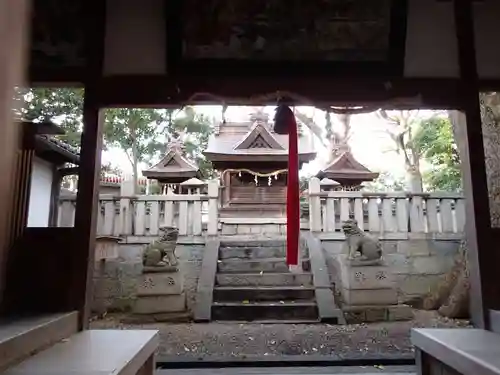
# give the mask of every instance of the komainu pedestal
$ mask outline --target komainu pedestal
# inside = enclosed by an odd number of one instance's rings
[[[187,316],[183,274],[179,268],[179,263],[175,253],[178,232],[176,228],[168,227],[160,228],[162,234],[160,238],[147,246],[143,253],[143,273],[138,285],[137,298],[134,310],[136,320],[149,321],[160,321],[179,320],[179,317],[185,317]]]
[[[371,261],[370,264],[365,264],[361,261],[349,259],[347,255],[340,255],[338,259],[340,278],[340,290],[343,302],[342,309],[345,312],[346,320],[350,323],[399,320],[407,320],[412,319],[412,312],[410,307],[406,305],[398,305],[398,301],[397,290],[394,278],[389,266],[381,259],[376,262]]]

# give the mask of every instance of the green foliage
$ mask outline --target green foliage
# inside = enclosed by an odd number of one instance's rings
[[[138,174],[138,164],[146,160],[148,153],[152,152],[151,144],[155,142],[155,136],[157,136],[157,127],[163,123],[165,119],[159,111],[152,109],[124,108],[119,108],[115,109],[110,109],[106,111],[104,130],[104,138],[106,147],[114,147],[119,148],[125,152],[129,161],[133,168],[134,174]]]
[[[20,90],[16,99],[20,101],[19,109],[16,114],[21,118],[32,121],[52,121],[60,126],[65,130],[66,134],[57,137],[67,143],[75,147],[79,147],[82,129],[83,101],[83,89],[79,88],[59,88],[55,89],[47,88],[34,88],[32,89]]]
[[[363,187],[363,191],[384,192],[405,191],[405,183],[402,178],[398,178],[394,176],[389,172],[381,172],[378,177],[378,178],[373,181],[365,183]]]
[[[162,138],[150,143],[149,146],[148,162],[151,164],[152,159],[157,159],[165,153],[168,142],[179,137],[184,140],[185,150],[187,157],[196,162],[205,178],[213,178],[215,173],[211,163],[204,157],[203,151],[207,148],[209,136],[213,133],[212,122],[208,117],[198,113],[191,107],[186,107],[180,114],[179,111],[167,110],[165,114],[168,120],[160,131]]]
[[[137,171],[140,162],[152,164],[153,159],[158,159],[165,152],[168,142],[184,134],[187,155],[198,163],[205,177],[210,178],[214,172],[210,162],[204,158],[203,151],[206,147],[212,130],[211,121],[203,115],[197,114],[193,108],[187,107],[183,111],[175,110],[140,109],[120,108],[107,110],[104,127],[104,148],[115,147],[119,148],[125,152],[134,170]],[[83,103],[83,89],[77,88],[35,88],[19,91],[16,99],[20,102],[19,109],[16,113],[20,118],[37,121],[52,121],[60,126],[67,134],[57,137],[73,146],[79,147],[82,129]],[[109,170],[111,166],[103,166],[103,171]]]
[[[452,126],[448,118],[440,117],[434,117],[424,120],[420,123],[413,140],[414,144],[420,151],[424,159],[433,167],[423,175],[424,181],[430,191],[460,191],[462,188],[462,180],[460,166],[460,160],[458,150],[454,138]]]

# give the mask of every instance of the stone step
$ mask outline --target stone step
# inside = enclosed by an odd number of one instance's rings
[[[300,320],[304,319],[311,320],[318,318],[318,311],[316,303],[312,301],[288,302],[280,303],[280,301],[268,301],[264,302],[255,302],[251,303],[235,302],[214,302],[212,306],[212,320],[219,320],[244,321],[279,320]]]
[[[221,247],[219,250],[219,259],[223,260],[226,259],[252,259],[275,258],[286,258],[286,247],[240,247]],[[306,250],[301,250],[301,258],[307,258],[308,255]]]
[[[222,239],[220,244],[221,248],[226,247],[286,247],[286,240],[284,237],[280,238],[260,240],[255,240],[248,237],[246,238],[239,238],[231,239],[227,237]]]
[[[220,247],[219,252],[219,259],[251,259],[274,258],[282,258],[286,256],[286,247],[265,247],[243,246],[235,246],[233,247]]]
[[[277,301],[281,304],[287,301],[295,301],[314,300],[315,296],[314,288],[310,287],[294,286],[262,286],[258,287],[250,286],[225,286],[223,287],[219,286],[214,288],[214,300],[220,302],[238,302],[247,301],[251,302],[262,301]]]
[[[218,261],[218,272],[227,273],[243,273],[247,272],[252,273],[256,273],[261,271],[268,272],[288,272],[289,268],[286,262],[286,258],[280,258],[245,259],[245,260],[232,258]],[[301,261],[303,270],[308,271],[310,270],[310,263],[309,259],[302,259]]]
[[[237,274],[233,273],[220,273],[216,274],[216,282],[217,286],[306,286],[312,286],[312,274],[307,272],[299,273],[264,273],[257,273],[253,274],[249,273],[241,273]]]

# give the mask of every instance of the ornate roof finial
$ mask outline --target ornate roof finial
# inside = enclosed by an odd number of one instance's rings
[[[252,123],[259,123],[265,125],[267,124],[269,119],[269,115],[263,111],[263,108],[261,108],[256,111],[251,113],[250,115],[250,119]]]
[[[182,134],[178,134],[180,135],[176,138],[171,140],[169,144],[168,145],[168,150],[171,151],[176,151],[180,153],[183,153],[185,149],[185,145],[183,140],[182,139]]]

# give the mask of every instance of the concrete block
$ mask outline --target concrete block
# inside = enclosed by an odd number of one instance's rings
[[[412,267],[412,261],[417,258],[408,258],[405,254],[397,253],[392,254],[388,254],[384,256],[384,260],[387,265],[390,269],[393,275],[402,274],[407,274],[411,273]]]
[[[280,224],[267,224],[262,226],[262,233],[267,234],[279,234],[280,232]]]
[[[386,307],[369,307],[371,308],[367,308],[365,312],[365,316],[366,322],[376,322],[385,321],[387,320],[388,312],[388,308]]]
[[[182,272],[174,272],[172,273],[147,273],[143,274],[139,283],[137,293],[138,296],[162,295],[178,295],[182,293],[184,289],[184,280]]]
[[[393,305],[397,304],[398,300],[397,291],[391,288],[381,289],[359,289],[355,290],[343,288],[342,287],[341,291],[344,304],[349,305]]]
[[[399,304],[401,305],[392,306],[388,307],[388,317],[387,317],[389,321],[399,321],[412,320],[414,317],[412,308],[410,306],[403,304]]]
[[[262,230],[263,229],[261,225],[249,225],[251,235],[252,234],[259,234],[263,233]]]
[[[384,256],[388,254],[393,254],[397,252],[398,242],[399,241],[391,240],[382,240],[380,242],[382,246],[382,252]]]
[[[134,313],[139,314],[150,314],[163,313],[180,312],[185,311],[186,307],[186,297],[184,293],[179,295],[148,296],[144,296],[138,297],[135,303],[134,309]]]
[[[423,239],[411,239],[407,240],[398,241],[398,252],[404,254],[408,256],[429,256],[431,253],[432,244],[433,240]]]
[[[410,274],[406,275],[397,275],[396,279],[399,291],[402,296],[403,301],[408,300],[403,296],[410,296],[413,298],[416,296],[422,296],[428,293],[434,285],[435,285],[443,279],[444,275],[427,275]]]
[[[235,234],[251,234],[251,229],[250,225],[237,225],[236,228],[237,228],[236,232],[238,232]]]
[[[135,261],[142,260],[142,253],[145,246],[143,245],[133,245],[126,244],[122,245],[119,245],[119,258],[126,261]]]
[[[460,245],[460,241],[446,240],[435,240],[432,244],[431,250],[431,254],[444,257],[455,257],[458,252]]]
[[[390,268],[386,265],[356,266],[352,266],[350,265],[346,255],[339,256],[340,274],[342,287],[346,289],[377,289],[394,288],[394,280]]]
[[[322,241],[322,246],[326,254],[330,256],[335,256],[341,254],[342,254],[344,246],[344,244],[343,246],[344,241]]]
[[[435,275],[446,273],[450,270],[453,265],[454,261],[453,257],[431,256],[427,257],[417,257],[412,260],[412,274]]]
[[[237,234],[237,227],[236,225],[228,224],[224,224],[222,225],[222,229],[221,231],[223,235],[233,235]]]

